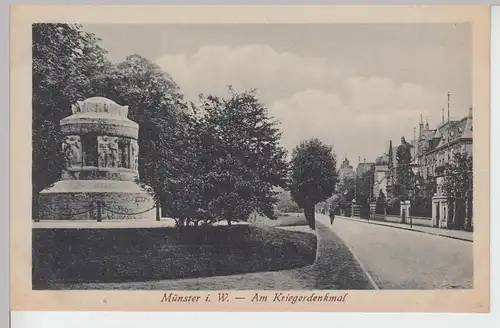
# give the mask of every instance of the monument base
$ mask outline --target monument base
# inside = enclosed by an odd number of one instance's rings
[[[39,194],[38,215],[38,220],[98,220],[100,211],[100,219],[107,220],[150,219],[155,221],[156,213],[155,203],[153,197],[137,184],[132,181],[81,180],[63,180],[57,182],[51,187],[44,190]]]

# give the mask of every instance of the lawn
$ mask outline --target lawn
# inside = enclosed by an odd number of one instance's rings
[[[287,270],[312,264],[316,258],[317,240],[314,234],[263,227],[236,225],[235,226],[197,227],[182,229],[169,228],[105,229],[33,229],[33,265],[32,276],[34,289],[44,289],[53,284],[94,282],[99,283],[124,282],[218,276],[267,271]]]
[[[275,220],[271,220],[265,217],[258,217],[256,221],[256,225],[262,225],[270,227],[304,226],[308,225],[307,221],[305,218],[304,214],[300,213],[287,213],[280,216]]]

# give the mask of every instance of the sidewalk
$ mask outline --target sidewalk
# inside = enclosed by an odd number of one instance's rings
[[[348,220],[356,221],[368,224],[372,224],[391,227],[394,228],[412,231],[420,232],[443,237],[461,240],[471,242],[473,241],[473,233],[465,231],[457,230],[450,230],[431,227],[417,226],[410,227],[410,225],[408,224],[397,223],[381,221],[376,221],[350,217],[336,216],[336,217]]]

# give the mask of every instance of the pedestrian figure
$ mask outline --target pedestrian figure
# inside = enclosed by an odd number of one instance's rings
[[[335,209],[332,205],[332,207],[330,207],[329,215],[330,219],[331,226],[333,224],[335,217]]]

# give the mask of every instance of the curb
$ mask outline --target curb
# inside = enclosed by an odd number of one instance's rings
[[[336,234],[344,243],[344,244],[348,249],[352,255],[353,257],[357,262],[360,267],[372,286],[374,290],[380,290],[380,289],[367,269],[356,254],[354,252],[352,248],[337,234]],[[335,233],[333,230],[331,231],[334,233]]]
[[[436,233],[410,228],[396,226],[384,224],[379,223],[375,221],[364,221],[361,219],[354,219],[346,217],[340,216],[339,215],[340,218],[352,221],[368,224],[373,224],[375,225],[404,230],[423,233],[426,234],[443,237],[446,238],[458,240],[469,242],[473,242],[474,241],[466,238],[465,238]]]
[[[380,290],[379,286],[376,283],[373,278],[359,258],[355,253],[351,247],[345,242],[340,235],[335,232],[332,228],[328,228],[331,232],[335,234],[339,239],[341,239],[343,243],[349,251],[358,264],[372,286],[374,290]],[[322,223],[325,227],[329,227],[328,225],[320,222],[321,225]]]

